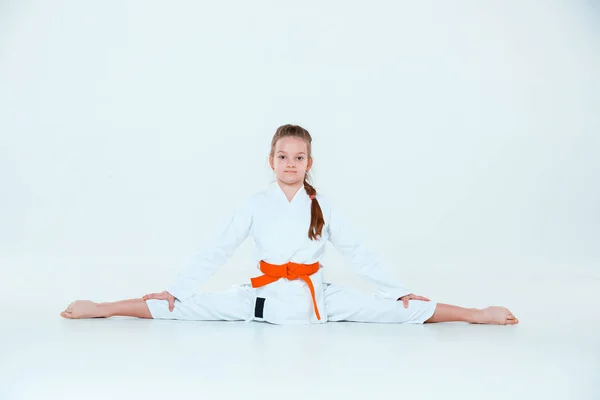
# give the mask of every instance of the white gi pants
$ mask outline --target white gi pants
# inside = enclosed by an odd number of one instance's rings
[[[382,298],[376,295],[366,295],[331,284],[323,284],[326,310],[320,310],[321,318],[325,318],[325,322],[339,322],[343,321],[373,323],[405,323],[422,324],[433,315],[437,303],[433,301],[410,300],[406,309],[402,301]],[[200,293],[183,302],[176,300],[174,310],[169,312],[167,301],[151,299],[146,301],[153,319],[159,319],[219,321],[262,321],[257,315],[260,302],[257,298],[255,289],[249,284],[243,284],[222,292],[210,293]]]

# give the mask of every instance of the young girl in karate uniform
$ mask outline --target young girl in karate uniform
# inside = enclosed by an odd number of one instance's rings
[[[425,297],[413,294],[395,279],[375,255],[360,243],[346,218],[327,197],[315,190],[308,181],[308,173],[312,167],[311,148],[312,139],[308,131],[297,125],[284,125],[278,128],[272,140],[269,161],[277,179],[265,189],[243,200],[229,220],[200,252],[197,261],[181,272],[175,281],[162,292],[149,294],[139,298],[107,303],[97,303],[83,299],[72,303],[59,315],[70,319],[121,316],[145,318],[186,320],[261,321],[277,324],[302,324],[346,321],[380,323],[427,323],[453,321],[487,324],[518,324],[518,319],[505,307],[489,307],[482,309],[465,308],[431,301]],[[235,286],[228,290],[214,293],[199,293],[197,288],[217,270],[249,235],[255,242],[254,257],[258,275],[248,283]],[[334,245],[361,276],[372,282],[377,289],[377,293],[369,296],[325,281],[322,272],[325,267],[320,262],[324,255],[327,240]]]

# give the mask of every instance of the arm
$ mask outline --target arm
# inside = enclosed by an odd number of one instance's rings
[[[247,201],[236,209],[234,213],[221,227],[214,238],[202,248],[195,258],[194,262],[182,271],[177,277],[174,283],[166,288],[167,291],[181,301],[185,301],[196,293],[199,286],[215,273],[218,267],[222,266],[239,246],[248,236],[252,222],[252,204],[249,198]]]
[[[375,284],[380,294],[386,298],[397,300],[401,297],[411,293],[399,282],[393,276],[388,269],[383,266],[377,258],[375,254],[361,244],[357,236],[353,231],[347,218],[335,207],[331,207],[330,211],[329,234],[329,240],[334,246],[352,265],[359,275]]]

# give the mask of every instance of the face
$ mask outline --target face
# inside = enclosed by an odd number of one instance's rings
[[[305,175],[310,169],[312,165],[312,158],[308,158],[308,148],[307,144],[303,139],[296,137],[283,137],[277,141],[273,155],[270,159],[270,164],[275,173],[277,179],[283,183],[290,184],[300,183],[304,181]]]

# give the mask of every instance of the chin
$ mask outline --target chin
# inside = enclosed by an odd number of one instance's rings
[[[286,183],[291,184],[296,183],[302,181],[302,179],[299,179],[296,175],[298,174],[294,174],[294,176],[285,176],[281,177],[280,180]]]

